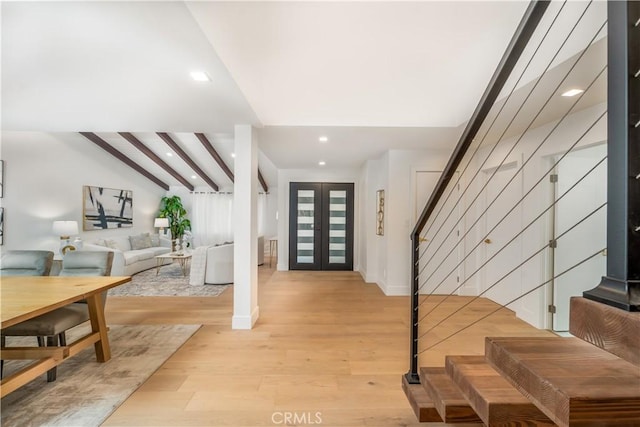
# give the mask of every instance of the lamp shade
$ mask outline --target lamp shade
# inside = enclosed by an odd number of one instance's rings
[[[169,222],[168,218],[155,218],[154,223],[154,227],[161,228],[168,228],[169,226]]]
[[[59,236],[64,236],[69,237],[67,236],[78,234],[78,225],[77,221],[53,221],[53,233]]]

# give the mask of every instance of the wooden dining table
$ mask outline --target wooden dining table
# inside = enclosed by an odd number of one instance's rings
[[[91,332],[68,345],[56,347],[1,347],[0,356],[1,360],[34,360],[34,362],[2,380],[0,386],[0,395],[3,397],[89,346],[94,344],[97,362],[107,362],[111,357],[107,327],[101,298],[101,294],[109,289],[130,281],[130,277],[113,277],[29,276],[0,277],[0,328],[5,328],[78,301],[86,300],[90,318]]]

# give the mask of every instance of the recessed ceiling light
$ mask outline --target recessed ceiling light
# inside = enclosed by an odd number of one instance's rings
[[[192,71],[190,74],[193,80],[200,82],[207,82],[211,81],[211,79],[205,72],[201,71]]]
[[[580,89],[572,89],[562,93],[562,95],[560,96],[567,97],[571,97],[575,96],[584,92],[584,90]]]
[[[231,155],[232,158],[235,158],[236,156],[234,152],[232,152]]]
[[[326,165],[326,162],[324,161],[320,161],[319,160],[318,165],[322,166]]]
[[[196,179],[198,177],[196,175],[192,175],[191,177],[192,179]]]
[[[169,152],[168,152],[165,154],[169,157],[172,157],[173,155],[173,153]]]
[[[326,136],[320,136],[319,138],[319,142],[324,143],[328,142],[328,137]]]

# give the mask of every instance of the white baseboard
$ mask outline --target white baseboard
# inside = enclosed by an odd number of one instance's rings
[[[256,306],[251,315],[252,316],[242,315],[234,315],[232,318],[232,329],[237,329],[250,330],[256,322],[259,316],[259,307]]]
[[[407,296],[411,294],[409,287],[405,285],[387,285],[383,290],[384,294],[388,296]]]

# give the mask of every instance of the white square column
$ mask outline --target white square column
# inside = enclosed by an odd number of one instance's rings
[[[234,311],[232,319],[232,329],[251,329],[257,320],[259,315],[258,300],[257,259],[257,234],[258,158],[257,135],[252,126],[248,125],[235,125],[234,207]]]

